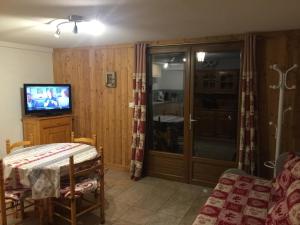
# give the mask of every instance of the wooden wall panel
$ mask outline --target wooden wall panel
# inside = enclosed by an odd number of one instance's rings
[[[277,122],[278,102],[279,97],[278,90],[269,89],[269,85],[278,84],[278,73],[270,69],[269,66],[273,64],[278,64],[281,68],[286,69],[296,63],[300,65],[300,31],[285,31],[283,32],[279,32],[263,33],[259,35],[257,50],[258,75],[259,97],[259,119],[260,145],[259,149],[260,153],[260,167],[261,175],[267,177],[271,177],[273,172],[263,166],[263,162],[269,160],[274,160],[275,152],[275,127],[268,125],[269,121]],[[300,68],[299,68],[290,73],[288,82],[291,84],[297,84],[298,90],[285,91],[285,108],[292,106],[293,110],[286,113],[282,130],[282,151],[294,151],[300,148],[299,136],[300,130],[300,119],[299,115],[300,107],[298,96],[299,98],[300,80]]]
[[[58,50],[54,51],[53,55],[54,73],[54,79],[56,83],[70,83],[72,86],[72,93],[73,99],[77,99],[73,103],[73,120],[74,130],[77,135],[86,136],[90,136],[92,131],[91,129],[92,125],[91,114],[92,101],[91,96],[91,74],[90,63],[89,50],[85,49],[81,49],[77,50],[73,49],[66,50]]]
[[[128,169],[130,161],[131,143],[132,110],[127,106],[132,100],[132,87],[133,57],[133,47],[128,45],[122,46],[115,46],[96,48],[55,49],[53,55],[55,83],[69,83],[72,85],[73,99],[74,131],[76,136],[89,136],[93,133],[97,133],[98,145],[104,146],[105,163],[110,166]],[[117,78],[117,88],[107,88],[105,85],[105,73],[112,71],[116,72]]]

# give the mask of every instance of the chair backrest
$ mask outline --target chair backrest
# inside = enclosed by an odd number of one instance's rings
[[[97,156],[93,159],[78,163],[76,163],[75,165],[73,156],[69,156],[69,172],[70,190],[71,198],[75,198],[75,192],[76,178],[79,177],[86,177],[92,174],[97,174],[99,178],[102,182],[104,174],[104,164],[103,149],[101,146],[97,152],[98,152]]]
[[[94,134],[93,133],[92,138],[82,137],[75,138],[74,136],[74,132],[72,130],[71,137],[71,142],[74,143],[81,143],[91,145],[96,147],[97,143],[96,135]]]
[[[6,209],[5,196],[4,178],[3,169],[3,161],[4,160],[0,159],[0,202],[1,218],[1,224],[3,225],[7,225]]]
[[[31,134],[29,134],[29,140],[25,140],[16,142],[15,143],[11,143],[9,139],[6,140],[6,153],[9,154],[15,149],[21,147],[27,147],[32,146],[33,135]]]

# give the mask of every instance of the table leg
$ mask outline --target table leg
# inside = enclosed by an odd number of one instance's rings
[[[48,202],[47,203],[48,207],[48,211],[49,223],[52,224],[53,224],[53,209],[52,198],[48,198],[47,200]]]
[[[38,210],[39,218],[39,225],[49,224],[53,224],[53,213],[52,198],[47,198],[45,199],[35,200],[35,208],[37,212]]]
[[[44,215],[43,204],[43,200],[37,200],[39,215],[39,225],[43,225],[44,223]]]

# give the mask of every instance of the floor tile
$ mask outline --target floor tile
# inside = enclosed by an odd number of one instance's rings
[[[197,216],[201,207],[203,206],[207,199],[207,196],[206,196],[201,193],[197,196],[195,196],[195,199],[193,201],[191,206],[187,212],[183,217],[181,220],[179,225],[191,225]]]
[[[116,200],[120,202],[124,202],[132,206],[143,199],[150,193],[153,188],[151,185],[144,184],[140,183],[137,183],[135,184],[116,198]]]
[[[127,209],[131,207],[127,204],[122,202],[118,202],[114,200],[110,201],[109,201],[105,211],[105,217],[107,221],[114,222],[118,220],[121,216],[123,216]]]
[[[191,207],[192,203],[191,201],[180,201],[171,197],[159,210],[159,212],[170,215],[182,218],[185,215],[189,209]]]
[[[178,217],[162,213],[161,211],[160,213],[152,214],[153,215],[149,217],[146,222],[145,225],[178,225],[180,223],[181,219],[182,218]]]
[[[168,198],[167,196],[163,196],[155,194],[152,193],[154,192],[150,192],[145,198],[143,198],[135,204],[135,207],[152,211],[156,211],[159,209],[167,202]]]
[[[141,225],[141,224],[129,222],[130,221],[121,220],[119,220],[112,224],[113,225]]]
[[[123,220],[134,223],[136,223],[140,224],[145,225],[149,218],[155,214],[153,211],[142,209],[135,207],[131,207],[133,208],[128,209],[120,219]]]

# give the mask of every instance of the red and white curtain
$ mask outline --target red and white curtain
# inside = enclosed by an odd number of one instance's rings
[[[256,56],[255,58],[256,50],[256,38],[254,34],[246,34],[244,41],[244,47],[242,61],[242,74],[241,83],[240,124],[240,135],[239,158],[238,165],[239,169],[242,169],[251,174],[254,174],[256,163],[256,143],[257,138],[256,129],[256,118],[257,114],[256,103],[257,84],[256,79],[256,62],[255,64]]]
[[[137,180],[141,177],[144,156],[145,144],[145,139],[146,117],[146,44],[140,43],[135,45],[135,64],[133,76],[133,89],[134,107],[133,118],[132,151],[132,155],[130,169],[132,179]]]

